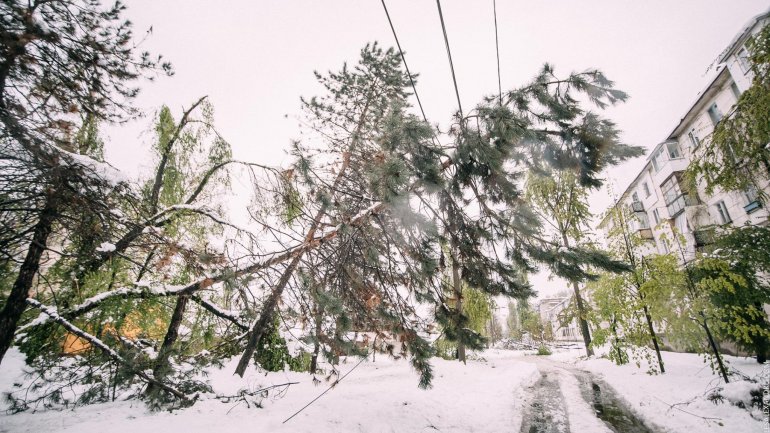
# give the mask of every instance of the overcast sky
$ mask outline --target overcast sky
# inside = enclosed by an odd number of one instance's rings
[[[127,17],[134,23],[137,40],[152,26],[152,33],[141,43],[141,49],[164,55],[174,66],[177,75],[144,84],[137,104],[149,114],[165,103],[177,113],[205,94],[214,105],[217,128],[232,145],[235,158],[276,165],[289,161],[284,152],[291,138],[298,138],[298,128],[291,116],[299,113],[299,95],[312,96],[318,92],[312,72],[339,68],[344,61],[355,62],[361,46],[376,40],[386,46],[395,45],[380,0],[225,0],[128,0]],[[555,65],[557,75],[597,67],[632,97],[628,102],[605,113],[622,128],[625,142],[651,148],[666,137],[708,81],[709,66],[748,20],[768,8],[767,0],[517,1],[497,0],[502,89],[517,87],[532,78],[545,61]],[[433,0],[386,0],[411,71],[420,74],[417,89],[429,120],[445,127],[457,107],[436,6]],[[498,92],[492,0],[443,0],[442,5],[463,107],[466,111],[486,95]],[[150,116],[117,128],[108,128],[107,160],[133,176],[149,166],[146,155],[151,136],[145,133],[152,121]],[[642,168],[644,157],[606,173],[621,191]],[[548,282],[542,274],[532,281],[543,296],[567,288],[559,281]],[[592,210],[600,212],[611,203],[607,192],[592,195]]]

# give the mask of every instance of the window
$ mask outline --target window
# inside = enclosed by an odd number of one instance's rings
[[[741,93],[736,83],[734,82],[732,82],[730,87],[732,92],[736,99],[736,100],[740,98],[741,94]]]
[[[690,227],[686,217],[686,213],[680,213],[674,220],[674,224],[676,228],[679,233],[686,233],[690,231]]]
[[[689,138],[693,147],[693,148],[697,148],[700,146],[700,142],[698,137],[697,136],[694,127],[688,134],[688,138]]]
[[[647,183],[648,182],[644,182],[642,185],[645,194],[645,198],[649,197],[651,194],[651,192]]]
[[[717,212],[718,212],[722,224],[727,224],[731,222],[732,222],[732,220],[730,216],[724,201],[720,200],[720,201],[716,203]]]
[[[658,209],[654,209],[653,212],[653,218],[655,222],[656,225],[660,223],[660,217]]]
[[[678,143],[674,141],[667,143],[666,147],[668,152],[669,159],[676,159],[681,158],[681,154]]]
[[[661,186],[666,204],[670,204],[683,194],[682,193],[678,180],[676,176],[672,176]]]
[[[752,185],[746,190],[744,194],[747,199],[747,203],[752,203],[756,201],[758,201],[758,194],[756,188]]]
[[[665,160],[663,156],[664,149],[662,147],[654,153],[651,159],[655,172],[658,172],[665,162]]]
[[[639,197],[637,192],[634,192],[632,195],[633,202],[640,202]]]
[[[762,207],[758,193],[756,187],[752,185],[747,189],[744,193],[747,203],[744,207],[745,212],[748,214],[752,213]]]
[[[715,103],[710,106],[708,110],[708,114],[713,124],[715,125],[721,120],[722,116],[723,116],[716,103]]]
[[[646,213],[637,213],[635,214],[639,221],[639,225],[638,229],[641,230],[650,228],[648,217]]]
[[[749,72],[750,68],[749,54],[747,48],[743,47],[738,51],[736,56],[740,67],[744,74]]]

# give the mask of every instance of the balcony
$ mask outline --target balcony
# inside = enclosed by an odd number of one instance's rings
[[[644,212],[644,206],[642,202],[640,201],[635,201],[631,203],[631,207],[633,212],[640,213]]]
[[[755,200],[750,203],[744,206],[744,209],[747,214],[750,214],[760,209],[762,206],[761,202],[759,200]]]
[[[640,228],[638,231],[639,236],[643,239],[646,240],[654,240],[653,232],[652,232],[651,228]]]
[[[713,229],[696,229],[693,233],[696,248],[701,248],[708,245],[714,243],[715,238],[715,234]]]
[[[688,165],[688,161],[684,158],[677,158],[664,161],[663,165],[661,165],[658,171],[653,175],[655,181],[657,185],[661,185],[675,173],[681,172],[685,171]]]
[[[698,203],[700,204],[690,206],[689,204],[685,209],[686,216],[687,220],[691,225],[693,227],[705,227],[710,225],[714,223],[708,211],[708,206],[702,203]]]
[[[698,200],[687,193],[683,193],[667,204],[667,207],[669,218],[674,218],[678,215],[685,210],[686,207],[699,205]]]

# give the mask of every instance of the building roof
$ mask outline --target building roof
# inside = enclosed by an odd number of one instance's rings
[[[695,101],[673,129],[667,136],[667,140],[657,146],[654,150],[667,141],[674,140],[683,133],[683,128],[692,122],[692,121],[702,110],[707,101],[717,93],[730,76],[728,69],[722,64],[717,66],[718,73],[714,77],[698,95]],[[653,151],[650,155],[654,153]]]
[[[717,59],[718,64],[724,63],[728,57],[734,53],[744,43],[751,33],[751,30],[761,21],[769,17],[770,17],[770,8],[764,12],[757,15],[748,21],[740,32],[735,35],[735,36],[728,45],[722,52]]]

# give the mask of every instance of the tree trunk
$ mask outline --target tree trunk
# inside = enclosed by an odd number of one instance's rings
[[[578,318],[581,329],[581,331],[586,348],[586,353],[589,357],[595,355],[591,344],[590,329],[586,318],[586,314],[585,309],[582,298],[580,294],[579,287],[577,282],[573,282],[573,290],[575,295],[578,312],[579,317]]]
[[[661,354],[657,336],[656,332],[655,332],[648,306],[644,303],[643,309],[646,321],[648,326],[648,330],[658,359],[659,367],[661,373],[665,373],[665,369]],[[640,297],[644,298],[643,297],[640,291]]]
[[[455,309],[455,313],[458,318],[462,315],[462,282],[460,277],[459,266],[456,256],[453,251],[452,258],[452,279],[454,295],[456,299]],[[457,346],[457,350],[458,360],[461,362],[466,363],[466,348],[461,339],[458,339]]]
[[[179,295],[177,299],[174,310],[169,325],[159,352],[156,358],[153,370],[153,376],[156,380],[161,381],[168,375],[170,367],[169,358],[173,351],[173,347],[178,338],[179,332],[179,328],[182,322],[186,306],[190,298],[189,295]],[[150,383],[147,390],[148,394],[153,392],[154,386]]]
[[[619,339],[617,333],[617,319],[613,316],[610,327],[614,338],[617,343]],[[624,354],[620,346],[616,344],[616,351],[618,359],[618,364],[624,364],[626,363],[625,359]]]
[[[578,319],[586,349],[586,353],[589,357],[595,355],[591,344],[590,329],[586,318],[587,314],[583,302],[583,300],[580,294],[579,286],[577,281],[572,281],[578,313]],[[564,248],[570,248],[570,243],[566,231],[562,231],[561,234]]]
[[[713,337],[713,336],[707,323],[707,320],[704,313],[702,311],[700,314],[703,320],[701,324],[705,331],[711,348],[717,361],[720,373],[724,379],[725,383],[729,383],[729,379],[717,344]]]
[[[41,212],[39,220],[33,229],[33,236],[26,255],[4,307],[0,313],[0,364],[5,354],[12,344],[19,319],[26,308],[26,300],[35,278],[39,270],[42,256],[47,247],[47,241],[52,229],[53,224],[58,216],[58,203],[55,197],[47,196],[45,204]]]
[[[298,265],[302,257],[301,253],[295,257],[284,271],[276,286],[275,286],[263,307],[259,318],[254,324],[249,334],[247,344],[236,368],[235,373],[242,377],[262,338],[273,319],[275,310],[282,295],[283,291]]]
[[[762,364],[766,363],[767,359],[766,350],[765,344],[756,344],[755,347],[756,353],[757,363]]]
[[[315,330],[314,329],[315,337],[313,351],[311,359],[310,368],[310,373],[315,374],[317,370],[318,362],[318,358],[320,351],[320,343],[322,320],[323,317],[322,312],[323,311],[316,301],[316,308],[314,320]]]

